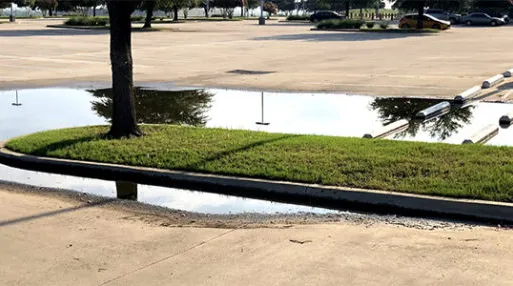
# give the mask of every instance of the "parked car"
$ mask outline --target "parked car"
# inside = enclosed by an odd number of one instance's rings
[[[455,24],[459,24],[461,19],[461,15],[445,11],[441,9],[429,9],[425,11],[425,13],[434,17],[441,20],[448,21],[453,25]]]
[[[485,13],[492,17],[494,17],[502,19],[507,25],[510,21],[510,17],[505,13],[503,13],[495,11],[491,11],[481,10],[482,11],[477,11],[475,12]]]
[[[478,12],[476,13],[471,13],[461,18],[462,23],[463,23],[469,26],[476,25],[486,25],[495,26],[502,25],[506,24],[505,20],[501,18],[496,17],[492,17],[489,15],[485,13]]]
[[[445,30],[450,28],[451,27],[451,23],[450,22],[438,19],[430,15],[424,15],[423,18],[423,28]],[[401,19],[399,23],[399,28],[404,29],[416,28],[417,24],[418,14],[408,14],[410,15],[406,15],[402,18]]]
[[[318,22],[323,20],[336,19],[343,19],[346,17],[334,11],[318,11],[316,12],[310,16],[310,21],[313,22]]]

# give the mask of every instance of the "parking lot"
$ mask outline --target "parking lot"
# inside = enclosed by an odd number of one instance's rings
[[[163,82],[189,86],[225,87],[264,90],[345,92],[359,94],[395,96],[453,97],[456,93],[481,83],[484,79],[513,67],[513,54],[509,50],[513,37],[513,26],[491,27],[472,27],[458,26],[438,34],[399,34],[310,31],[311,26],[307,24],[271,21],[265,26],[258,26],[256,21],[234,22],[199,22],[153,25],[163,30],[156,32],[133,32],[133,48],[136,83]],[[0,86],[5,89],[38,86],[71,85],[110,82],[109,47],[108,30],[82,30],[47,28],[46,25],[57,23],[61,20],[20,20],[15,24],[0,24],[0,44],[2,51],[0,58]]]

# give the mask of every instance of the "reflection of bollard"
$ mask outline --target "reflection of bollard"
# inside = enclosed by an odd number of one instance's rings
[[[137,184],[129,182],[117,181],[116,182],[116,188],[117,198],[120,199],[132,200],[136,201],[137,199],[137,195],[138,189]]]
[[[451,107],[450,103],[446,101],[444,101],[418,112],[415,116],[415,118],[420,120],[424,120],[438,116],[449,112]]]
[[[367,133],[362,137],[365,138],[382,138],[386,137],[395,133],[401,132],[407,129],[409,124],[408,120],[404,119],[403,119],[396,121],[389,124],[371,132],[372,133]]]
[[[474,134],[468,139],[466,139],[461,143],[464,144],[483,144],[487,142],[499,133],[499,128],[495,125],[491,124],[491,125],[486,126]]]

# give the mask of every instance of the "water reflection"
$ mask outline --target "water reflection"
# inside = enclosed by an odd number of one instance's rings
[[[208,119],[207,113],[211,106],[212,99],[214,94],[204,90],[188,90],[174,91],[150,90],[137,87],[134,89],[138,123],[155,124],[173,124],[199,126],[204,126]],[[112,116],[113,96],[112,89],[99,89],[97,90],[87,90],[98,100],[92,102],[92,108],[98,115],[107,119],[110,121]]]
[[[428,99],[415,99],[393,98],[377,98],[371,104],[371,109],[377,111],[379,119],[386,125],[398,120],[403,119],[410,120],[408,128],[406,130],[399,132],[394,135],[394,139],[402,139],[408,137],[416,137],[420,130],[424,132],[437,141],[443,141],[460,131],[464,127],[471,124],[473,110],[475,106],[471,105],[461,107],[452,105],[450,110],[447,114],[425,121],[412,120],[416,113],[426,108],[439,103],[444,100]]]

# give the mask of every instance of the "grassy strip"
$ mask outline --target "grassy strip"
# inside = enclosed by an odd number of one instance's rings
[[[413,193],[512,202],[513,198],[513,148],[472,145],[456,145],[320,136],[294,135],[235,130],[166,126],[143,126],[145,136],[139,139],[107,140],[102,136],[108,129],[104,126],[49,131],[18,138],[8,142],[7,149],[35,155],[148,167],[260,178],[394,191]]]

